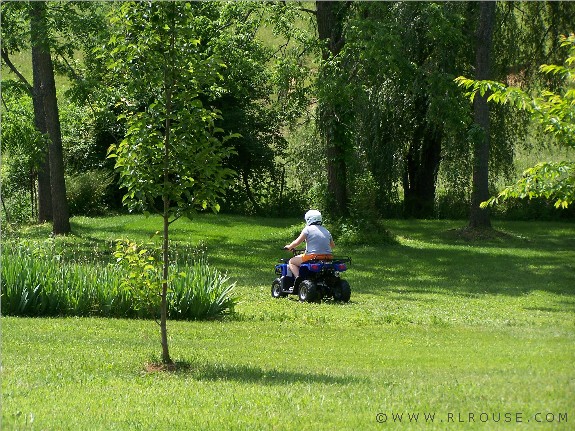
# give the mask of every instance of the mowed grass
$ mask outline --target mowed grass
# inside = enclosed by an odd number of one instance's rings
[[[173,224],[174,247],[184,252],[205,241],[209,262],[238,282],[239,303],[234,316],[221,321],[168,323],[173,358],[181,364],[177,373],[147,373],[144,364],[157,360],[160,352],[158,326],[150,320],[2,318],[2,429],[87,430],[222,430],[261,430],[482,429],[572,429],[575,422],[575,225],[571,223],[495,223],[505,235],[486,241],[466,242],[453,231],[465,223],[454,221],[387,221],[387,225],[398,243],[349,246],[338,244],[337,253],[353,257],[352,267],[345,275],[353,290],[350,304],[303,304],[291,299],[274,300],[270,294],[274,263],[286,253],[280,249],[302,228],[301,220],[265,219],[210,215]],[[55,249],[95,255],[103,261],[113,239],[123,237],[145,242],[161,225],[160,219],[132,216],[97,219],[73,218],[74,237],[48,240],[48,227],[32,228],[23,233],[30,241],[47,242]]]

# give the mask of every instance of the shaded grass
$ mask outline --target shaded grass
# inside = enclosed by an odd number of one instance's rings
[[[299,220],[275,220],[222,216],[203,216],[194,221],[173,224],[175,244],[183,252],[205,240],[210,262],[237,281],[240,298],[234,317],[208,322],[169,322],[172,357],[183,365],[177,373],[148,373],[144,367],[160,349],[157,328],[152,322],[108,319],[2,319],[2,360],[3,425],[8,429],[23,428],[34,416],[33,429],[183,429],[307,429],[311,430],[428,429],[571,429],[571,421],[536,424],[533,416],[539,412],[565,413],[575,418],[575,375],[572,364],[575,358],[575,241],[575,225],[567,223],[502,223],[495,227],[506,232],[506,237],[471,243],[451,236],[449,232],[464,223],[448,221],[387,221],[387,226],[396,236],[397,244],[338,248],[339,253],[353,256],[353,265],[345,275],[353,288],[351,303],[303,304],[291,299],[272,300],[270,290],[276,258],[286,256],[280,249],[301,226]],[[159,220],[119,216],[112,219],[72,219],[76,238],[60,239],[98,247],[117,236],[146,239]],[[449,423],[447,414],[522,412],[525,423]],[[440,422],[421,424],[377,424],[376,414],[435,412]],[[43,241],[42,227],[26,236]]]

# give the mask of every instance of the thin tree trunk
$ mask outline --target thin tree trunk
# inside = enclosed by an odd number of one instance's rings
[[[241,171],[241,176],[248,199],[252,204],[254,207],[256,214],[260,214],[261,212],[261,208],[258,204],[252,192],[250,187],[247,173],[245,171]]]
[[[469,227],[474,228],[490,228],[491,224],[488,209],[480,209],[480,203],[489,199],[489,175],[490,128],[489,111],[487,100],[488,95],[481,96],[478,94],[475,99],[473,107],[475,124],[481,129],[482,135],[474,144],[474,156],[470,218]],[[495,16],[495,2],[483,0],[480,4],[480,13],[476,44],[476,80],[490,79],[490,57]]]
[[[173,364],[169,353],[169,349],[167,333],[167,299],[169,268],[169,214],[170,202],[167,192],[169,185],[170,129],[171,99],[171,88],[166,88],[166,125],[164,149],[164,173],[163,220],[163,245],[162,249],[163,255],[163,276],[161,297],[160,320],[162,355],[162,362],[165,364]]]
[[[170,69],[169,59],[166,59],[164,74],[164,80],[166,104],[165,136],[164,139],[164,155],[163,178],[164,182],[163,201],[163,276],[161,297],[160,320],[162,355],[162,363],[173,366],[173,362],[170,356],[167,332],[167,299],[169,268],[169,229],[170,201],[168,193],[170,180],[169,176],[170,156],[171,120],[172,108],[171,103],[173,79],[172,72]],[[169,53],[173,52],[174,44],[174,24],[172,21],[172,28]]]

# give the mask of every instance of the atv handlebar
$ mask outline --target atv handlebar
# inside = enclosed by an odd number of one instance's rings
[[[286,247],[283,247],[283,250],[288,250],[292,252],[294,256],[301,254],[305,252],[305,249],[300,249],[292,248],[290,249]]]

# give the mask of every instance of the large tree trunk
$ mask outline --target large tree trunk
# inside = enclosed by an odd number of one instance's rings
[[[44,153],[43,160],[38,171],[38,220],[40,223],[53,220],[51,186],[50,178],[49,155],[48,146],[46,146]],[[41,85],[39,65],[39,57],[41,53],[37,44],[33,44],[32,51],[33,85],[32,99],[33,101],[35,128],[44,135],[48,133],[45,116]]]
[[[403,183],[404,191],[404,213],[405,217],[428,218],[433,217],[434,211],[436,185],[441,157],[441,150],[442,132],[436,127],[428,123],[425,117],[427,106],[427,100],[420,100],[416,109],[419,119],[419,123],[414,132],[406,158]]]
[[[473,106],[475,123],[482,132],[480,137],[474,144],[474,155],[472,187],[471,206],[469,226],[473,228],[487,228],[491,227],[488,209],[480,209],[480,203],[489,199],[488,179],[489,169],[490,131],[489,108],[487,102],[487,94],[483,96],[477,94]],[[483,0],[480,4],[480,14],[476,42],[476,80],[490,79],[490,57],[495,16],[495,2]]]
[[[31,2],[31,15],[32,43],[33,47],[38,49],[36,59],[37,73],[39,78],[47,131],[50,138],[49,153],[50,179],[52,200],[53,222],[53,231],[54,235],[65,234],[71,232],[64,174],[62,142],[53,66],[50,53],[46,14],[46,2]]]
[[[348,215],[347,175],[345,125],[341,120],[343,117],[340,106],[334,102],[335,97],[329,97],[329,100],[318,100],[318,114],[320,132],[326,149],[327,162],[328,210],[333,216],[339,217]],[[322,49],[322,57],[324,61],[339,54],[344,44],[342,25],[343,17],[350,4],[336,1],[316,1],[316,15],[319,40],[325,43]],[[329,79],[320,73],[320,80]]]

